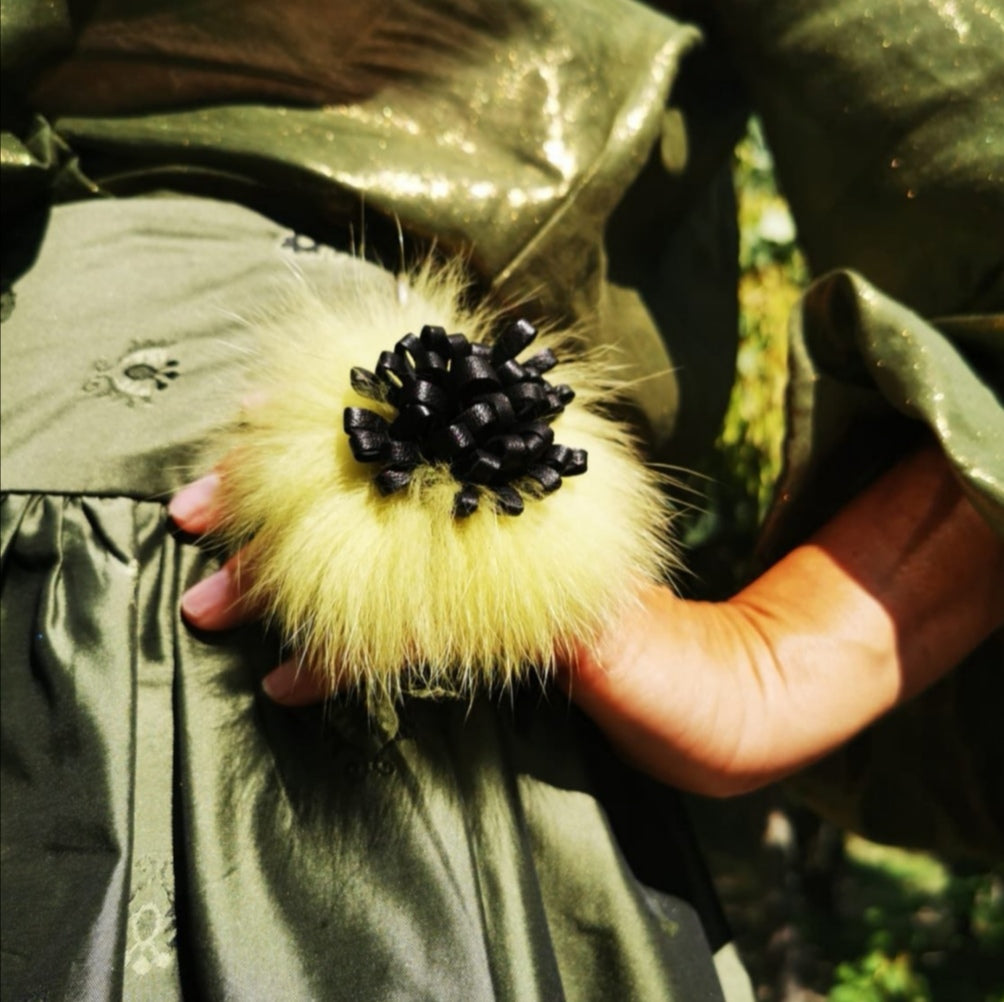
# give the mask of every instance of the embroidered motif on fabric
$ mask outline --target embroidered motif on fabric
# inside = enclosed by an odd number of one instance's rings
[[[307,253],[315,254],[320,253],[322,245],[312,238],[295,232],[290,232],[282,241],[280,245],[282,249],[291,251],[296,254]]]
[[[172,355],[172,345],[166,342],[147,341],[132,343],[127,351],[116,361],[99,360],[94,364],[97,374],[91,377],[82,387],[87,392],[99,396],[114,396],[124,400],[131,407],[137,402],[150,403],[157,392],[167,388],[180,373],[180,364]]]
[[[136,869],[137,885],[130,897],[129,906],[125,963],[140,978],[158,969],[165,969],[173,963],[175,950],[176,924],[173,895],[173,877],[170,861],[147,857],[140,860]]]
[[[290,230],[280,236],[276,246],[281,257],[288,261],[299,258],[305,261],[338,260],[343,257],[345,252],[305,234]],[[352,256],[356,256],[354,243],[351,252]]]

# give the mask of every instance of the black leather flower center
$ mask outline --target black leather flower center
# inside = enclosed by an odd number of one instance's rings
[[[446,464],[461,486],[454,498],[454,516],[463,517],[476,511],[482,491],[491,494],[499,511],[515,515],[523,511],[523,498],[514,485],[518,481],[533,481],[535,493],[548,494],[559,488],[563,477],[582,474],[588,465],[586,451],[556,444],[550,423],[575,396],[567,384],[553,385],[542,377],[558,363],[551,349],[544,349],[521,363],[515,359],[538,335],[534,327],[523,319],[508,325],[492,345],[469,341],[464,334],[449,334],[439,326],[424,326],[419,336],[409,333],[390,350],[381,353],[374,373],[358,367],[351,370],[352,387],[361,395],[393,405],[397,412],[392,421],[366,408],[346,407],[343,422],[355,460],[379,466],[373,480],[382,494],[388,495],[407,487],[417,466]]]

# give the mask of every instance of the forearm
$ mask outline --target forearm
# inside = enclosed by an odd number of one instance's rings
[[[904,460],[850,504],[808,542],[792,552],[728,603],[760,633],[777,669],[767,684],[780,690],[766,695],[784,709],[774,727],[780,769],[794,768],[840,744],[893,706],[918,692],[952,668],[975,646],[1004,622],[1004,545],[968,502],[942,455],[930,447]]]
[[[944,674],[1004,620],[1004,546],[967,502],[941,455],[930,449],[904,460],[837,515],[828,525],[727,603],[687,602],[663,588],[652,588],[593,646],[583,649],[566,683],[573,698],[600,724],[623,753],[653,775],[676,786],[711,795],[731,795],[756,788],[803,767],[844,742],[889,709]]]

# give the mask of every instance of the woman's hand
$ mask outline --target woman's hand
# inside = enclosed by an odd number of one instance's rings
[[[804,766],[847,740],[876,718],[947,672],[1004,620],[1004,545],[968,503],[940,453],[928,449],[908,458],[873,485],[817,534],[726,603],[682,601],[665,588],[651,585],[594,647],[579,649],[575,663],[564,667],[558,677],[574,701],[593,717],[627,758],[664,782],[705,794],[728,795],[753,789]],[[242,595],[239,554],[183,596],[182,611],[189,624],[208,631],[231,628],[256,616]],[[217,522],[218,479],[213,474],[179,492],[169,509],[179,527],[197,535],[212,530]],[[276,702],[292,706],[321,701],[325,687],[290,660],[265,677],[264,689]]]
[[[220,569],[191,588],[182,596],[181,609],[183,617],[192,627],[209,631],[227,630],[258,618],[258,611],[245,600],[243,587],[248,581],[240,572],[241,555],[237,554],[225,563]],[[220,516],[218,503],[219,475],[214,472],[183,488],[170,502],[169,513],[179,528],[192,535],[203,535],[216,529]],[[276,702],[288,706],[302,706],[322,701],[328,693],[322,681],[307,671],[294,659],[283,663],[265,677],[262,684],[266,694]]]
[[[703,603],[679,599],[668,588],[652,585],[593,649],[581,646],[575,663],[559,672],[559,681],[574,701],[598,723],[624,757],[655,777],[675,786],[714,795],[728,795],[756,787],[772,779],[777,771],[772,755],[772,736],[777,712],[786,699],[782,679],[775,669],[768,641],[760,635],[740,610],[727,603]]]
[[[879,604],[864,600],[862,609],[832,600],[815,601],[809,593],[818,585],[825,591],[827,573],[839,573],[831,564],[805,580],[808,591],[791,605],[762,602],[756,584],[733,600],[719,603],[686,602],[660,586],[649,589],[594,650],[582,648],[575,663],[559,679],[570,695],[601,727],[624,756],[663,782],[707,795],[727,796],[755,789],[801,767],[843,742],[897,702],[900,685],[895,626]]]

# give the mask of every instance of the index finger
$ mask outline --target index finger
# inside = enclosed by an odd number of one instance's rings
[[[220,517],[219,500],[220,478],[219,473],[215,470],[182,488],[171,500],[168,505],[168,513],[179,528],[193,535],[202,535],[213,530],[218,524]]]

